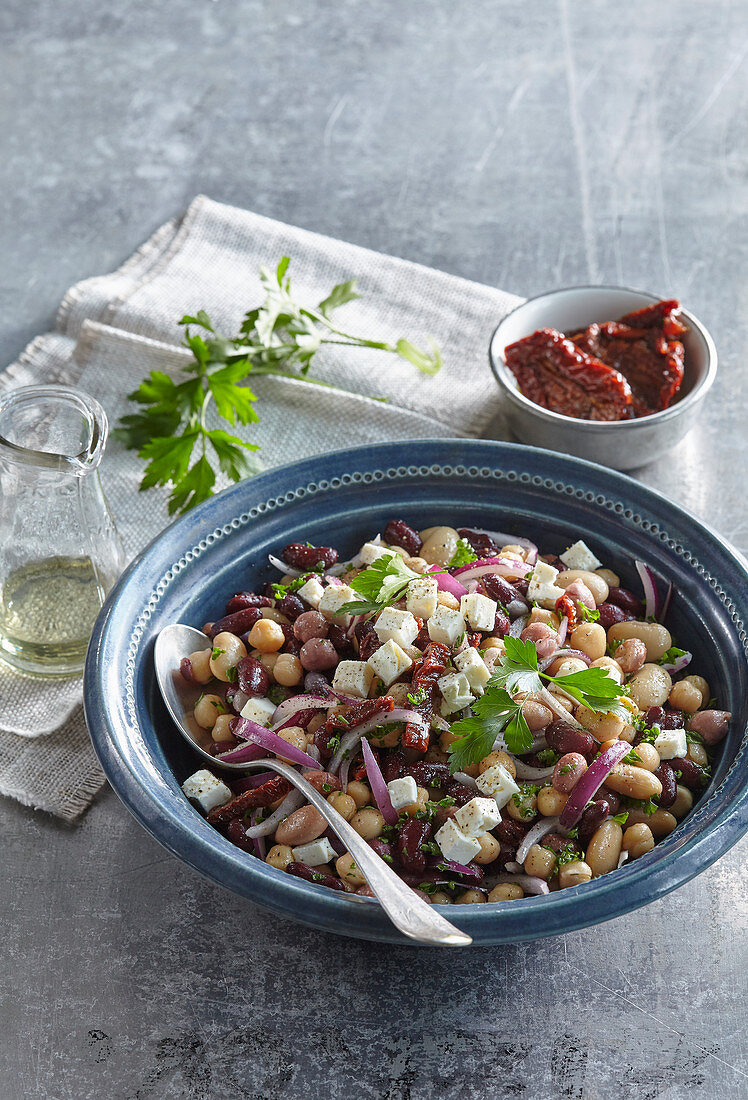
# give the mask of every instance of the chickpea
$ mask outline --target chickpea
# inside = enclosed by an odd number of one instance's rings
[[[270,607],[263,607],[260,611],[261,618],[268,619],[279,624],[289,622],[288,618],[274,608]]]
[[[606,631],[597,623],[582,622],[575,627],[570,636],[571,646],[584,652],[592,661],[605,656],[607,645]]]
[[[437,605],[445,606],[453,610],[459,610],[460,604],[456,597],[450,593],[442,590],[439,590],[437,594]]]
[[[677,820],[681,820],[693,808],[693,793],[687,788],[679,784],[676,787],[676,796],[675,800],[669,808],[670,811]]]
[[[472,904],[484,902],[487,900],[485,894],[475,889],[469,889],[456,897],[455,904]]]
[[[609,588],[616,587],[620,587],[620,577],[614,572],[609,569],[603,567],[595,570],[595,574],[603,579],[608,584]]]
[[[263,653],[259,651],[255,651],[257,654],[257,658],[268,673],[272,681],[274,681],[274,669],[280,654],[277,652],[273,652]]]
[[[425,810],[429,798],[428,791],[424,788],[417,786],[417,797],[416,802],[403,807],[400,812],[406,813],[408,817],[415,817],[417,813]]]
[[[646,661],[647,651],[645,643],[640,638],[626,638],[615,648],[615,658],[621,668],[626,675],[630,675],[638,671]]]
[[[677,827],[677,821],[673,814],[667,810],[657,809],[652,815],[648,815],[641,809],[630,809],[627,825],[646,824],[654,836],[660,838],[668,835]]]
[[[699,690],[702,696],[702,701],[701,706],[704,706],[710,698],[710,692],[708,683],[702,676],[696,675],[685,676],[681,683],[690,683]]]
[[[371,801],[372,795],[370,788],[363,782],[354,780],[348,783],[346,789],[346,793],[352,797],[356,805],[359,810],[366,806]]]
[[[306,748],[307,742],[307,737],[306,733],[302,728],[295,726],[291,726],[281,730],[277,731],[277,735],[289,744],[303,752]],[[282,760],[286,760],[290,763],[294,762],[288,758],[278,757]]]
[[[594,834],[587,847],[585,860],[595,877],[608,873],[617,867],[621,851],[623,833],[620,825],[610,817],[600,825]]]
[[[607,674],[615,680],[620,685],[622,685],[624,677],[622,669],[618,662],[612,658],[606,656],[593,660],[591,667],[600,667],[606,670]]]
[[[214,677],[210,668],[211,648],[191,653],[188,658],[191,664],[192,674],[197,683],[203,684],[207,683]]]
[[[200,697],[195,705],[194,712],[194,718],[197,724],[205,729],[209,729],[213,727],[219,714],[226,712],[226,705],[220,696],[213,694],[205,694]]]
[[[504,883],[496,886],[489,892],[488,899],[489,902],[497,902],[513,900],[518,900],[524,897],[524,891],[518,884],[510,883]]]
[[[554,871],[556,861],[554,853],[538,844],[533,844],[528,851],[523,867],[524,873],[547,880]]]
[[[662,794],[662,785],[659,779],[650,772],[632,765],[619,763],[609,772],[603,785],[630,798],[647,800],[652,797],[657,798]]]
[[[522,705],[522,711],[529,728],[533,733],[546,728],[554,717],[548,707],[536,700],[530,699],[526,699]]]
[[[520,784],[519,793],[514,794],[507,804],[506,808],[510,817],[519,822],[526,822],[531,820],[537,815],[537,791],[531,784]]]
[[[691,715],[696,713],[701,707],[703,700],[701,691],[693,683],[683,680],[673,684],[667,701],[673,709],[679,710]]]
[[[534,623],[543,623],[550,626],[554,631],[558,631],[560,624],[560,619],[556,614],[548,609],[535,606],[531,610],[528,622],[528,625]]]
[[[229,682],[230,678],[229,668],[233,669],[236,665],[247,653],[244,643],[235,635],[228,632],[220,632],[213,640],[213,648],[210,659],[210,670],[215,677],[223,682]]]
[[[271,653],[280,650],[285,641],[285,635],[279,624],[269,619],[261,618],[252,628],[248,637],[249,644],[263,653]]]
[[[703,745],[693,742],[688,742],[687,751],[687,758],[702,767],[706,767],[709,762],[708,753]]]
[[[350,821],[357,809],[356,802],[350,794],[342,791],[335,791],[327,796],[327,801],[346,821]]]
[[[661,666],[655,664],[647,663],[635,674],[628,683],[630,698],[641,711],[646,711],[649,707],[662,705],[667,701],[672,684],[670,676]]]
[[[351,819],[350,823],[357,833],[365,839],[372,839],[381,835],[385,825],[385,820],[381,813],[375,808],[371,806],[367,806],[358,810]]]
[[[292,850],[290,846],[283,844],[275,844],[270,848],[265,857],[265,862],[278,869],[283,870],[291,863],[294,862]]]
[[[559,888],[563,889],[590,881],[593,876],[592,868],[585,862],[580,860],[571,862],[560,868],[558,879],[559,883]]]
[[[608,629],[607,635],[608,643],[629,638],[637,638],[645,643],[647,651],[647,662],[657,662],[672,645],[672,638],[669,631],[662,624],[637,621],[626,621],[614,624]]]
[[[543,816],[550,817],[559,815],[569,797],[568,795],[558,791],[552,786],[544,786],[539,791],[537,797],[537,806],[539,811]]]
[[[456,530],[450,527],[438,526],[430,530],[427,537],[421,536],[424,541],[419,555],[430,564],[436,564],[440,566],[447,566],[454,556],[458,543],[459,537]]]
[[[497,764],[501,765],[509,772],[514,780],[516,777],[516,765],[513,759],[505,752],[499,750],[495,750],[490,753],[480,761],[478,766],[479,774],[481,774]]]
[[[580,704],[575,711],[575,717],[584,728],[588,732],[600,742],[618,738],[626,724],[620,717],[612,713],[601,713],[592,711]]]
[[[479,864],[487,864],[492,862],[499,857],[500,850],[500,843],[491,833],[486,833],[478,838],[478,843],[482,846],[480,852],[473,856],[473,860]]]
[[[548,671],[552,676],[562,676],[571,675],[578,672],[586,670],[588,666],[583,660],[573,657],[564,657],[556,660],[552,663]]]
[[[626,828],[623,838],[622,845],[623,849],[628,852],[631,860],[637,859],[654,848],[655,842],[653,834],[649,826],[643,823],[637,823]]]
[[[582,570],[571,570],[560,571],[554,583],[565,590],[578,580],[583,582],[592,595],[597,606],[606,601],[609,594],[609,587],[605,580],[597,574]]]
[[[365,885],[366,881],[357,866],[352,856],[346,852],[335,860],[335,867],[342,882],[350,886],[356,887]]]
[[[211,733],[212,739],[216,742],[225,742],[233,740],[233,734],[230,728],[230,724],[233,716],[227,713],[218,716],[213,726]]]
[[[443,891],[438,890],[431,895],[430,900],[433,905],[441,905],[452,904],[452,899],[448,894]]]
[[[654,745],[644,742],[642,742],[631,751],[639,758],[637,764],[639,767],[651,772],[655,772],[660,765],[661,760],[658,752]]]
[[[273,675],[276,682],[281,685],[290,687],[298,685],[304,677],[304,670],[297,656],[287,653],[280,653],[275,663],[273,670]]]

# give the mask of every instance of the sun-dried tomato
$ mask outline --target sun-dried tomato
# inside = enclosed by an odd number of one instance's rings
[[[326,734],[333,734],[339,732],[347,732],[368,721],[379,713],[390,713],[394,707],[394,698],[387,696],[371,700],[366,700],[352,706],[343,714],[334,714],[327,719],[324,729]]]
[[[423,692],[425,696],[424,701],[412,707],[425,719],[423,725],[408,723],[401,739],[402,746],[415,749],[420,752],[425,753],[429,747],[430,721],[434,711],[436,682],[444,672],[450,655],[449,649],[441,643],[429,642],[422,658],[414,663],[412,677],[412,694]]]
[[[552,329],[541,329],[505,348],[505,361],[518,380],[520,391],[536,404],[555,412],[581,419],[607,421],[627,419],[633,415],[631,389],[623,375],[578,347],[561,333]]]
[[[230,801],[209,811],[207,818],[208,822],[214,825],[226,824],[231,821],[243,816],[246,811],[253,808],[264,807],[284,797],[293,789],[291,783],[282,776],[276,776],[258,787],[242,793]]]
[[[557,599],[555,606],[555,613],[561,617],[566,617],[568,621],[567,632],[569,635],[578,624],[579,616],[579,611],[576,603],[569,595],[565,594]]]

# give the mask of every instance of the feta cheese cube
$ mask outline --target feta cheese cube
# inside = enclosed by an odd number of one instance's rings
[[[351,616],[340,612],[341,607],[348,603],[361,600],[361,596],[348,585],[332,585],[325,588],[317,609],[327,620],[338,619],[348,625],[351,620]]]
[[[435,834],[435,839],[445,858],[461,864],[466,864],[481,851],[481,846],[477,840],[466,835],[457,825],[453,819],[449,819]]]
[[[494,798],[475,797],[462,806],[454,815],[454,820],[466,836],[476,839],[497,826],[501,821],[501,815]]]
[[[275,712],[276,706],[272,701],[266,698],[250,698],[240,712],[242,717],[263,726],[269,726],[273,713]]]
[[[561,561],[570,569],[593,572],[597,569],[601,568],[601,563],[587,546],[584,541],[579,540],[566,550],[563,554],[559,555]]]
[[[685,757],[687,754],[687,742],[686,733],[684,728],[680,728],[669,730],[662,730],[655,739],[654,746],[663,760],[667,760],[677,757]]]
[[[536,602],[543,606],[554,607],[557,600],[564,594],[564,590],[554,584],[559,571],[547,563],[538,560],[530,578],[527,594],[527,599],[532,602]]]
[[[398,811],[417,802],[418,795],[416,781],[412,776],[407,776],[390,781],[387,785],[393,808]]]
[[[482,695],[486,684],[490,677],[491,673],[486,663],[475,648],[471,646],[455,656],[454,662],[458,670],[466,675],[471,690],[477,695]]]
[[[215,807],[223,805],[233,798],[233,794],[226,784],[207,769],[202,769],[190,776],[182,785],[183,792],[188,799],[197,803],[206,814]]]
[[[475,697],[471,694],[469,681],[466,675],[460,672],[446,674],[437,681],[437,685],[441,693],[447,709],[446,714],[462,709],[475,701]]]
[[[317,609],[325,590],[318,577],[314,576],[308,579],[303,586],[297,590],[297,594],[300,598],[306,601],[312,608]]]
[[[367,542],[361,548],[355,559],[363,565],[369,565],[383,556],[392,554],[392,551],[388,550],[385,546],[371,542]]]
[[[365,662],[346,660],[340,662],[336,669],[332,686],[343,693],[362,699],[367,699],[374,675],[372,668]]]
[[[455,646],[458,640],[465,631],[465,621],[461,611],[451,609],[443,605],[438,605],[435,612],[429,619],[427,625],[428,633],[431,640],[447,645],[451,648]]]
[[[386,642],[392,639],[401,649],[411,644],[419,633],[419,627],[417,621],[409,611],[401,610],[391,607],[387,607],[382,610],[374,623],[374,628],[381,642]]]
[[[497,602],[479,593],[470,593],[461,597],[460,608],[462,614],[474,630],[484,631],[493,631],[497,608]]]
[[[406,602],[407,610],[414,615],[426,621],[433,615],[437,607],[438,584],[435,578],[423,576],[409,583],[406,594]]]
[[[391,637],[386,643],[373,653],[367,662],[376,676],[380,678],[385,688],[389,686],[405,672],[412,667],[413,661]]]
[[[304,863],[310,866],[317,866],[329,863],[336,855],[335,851],[327,837],[323,837],[308,843],[291,849],[294,861]]]
[[[479,790],[487,796],[493,797],[499,810],[506,805],[515,794],[519,793],[519,788],[508,771],[500,764],[496,764],[477,777],[476,784]]]

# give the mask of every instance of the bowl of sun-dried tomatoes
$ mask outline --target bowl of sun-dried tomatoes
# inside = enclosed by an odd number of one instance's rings
[[[528,300],[503,319],[493,334],[489,351],[491,366],[506,400],[511,427],[521,441],[589,459],[624,471],[651,462],[678,444],[699,419],[703,402],[716,376],[717,352],[707,328],[675,299],[659,299],[656,295],[620,287],[584,286],[553,291]]]

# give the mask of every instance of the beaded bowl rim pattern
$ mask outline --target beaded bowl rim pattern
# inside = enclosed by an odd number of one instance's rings
[[[663,496],[618,473],[585,461],[526,446],[488,441],[428,440],[352,448],[275,469],[224,491],[166,529],[133,562],[110,595],[97,622],[88,653],[84,686],[86,715],[94,746],[112,786],[133,814],[158,841],[203,874],[266,907],[320,928],[379,941],[404,942],[373,900],[326,890],[273,868],[242,852],[211,827],[185,799],[174,776],[164,775],[146,735],[156,736],[143,697],[143,679],[153,678],[151,649],[157,614],[166,594],[185,571],[204,562],[212,549],[266,517],[277,515],[290,506],[320,497],[334,501],[336,491],[353,486],[390,485],[411,481],[479,479],[554,493],[602,509],[666,547],[706,583],[728,616],[744,660],[748,660],[744,603],[748,606],[748,563],[716,533]],[[676,851],[663,849],[681,828],[636,863],[571,890],[510,902],[446,909],[478,944],[513,942],[566,932],[620,915],[665,894],[702,871],[748,831],[748,792],[738,776],[748,759],[748,727],[732,763],[706,799],[686,818],[688,839],[681,833]],[[737,567],[741,584],[738,607],[717,578],[654,516],[670,512]],[[430,463],[388,465],[387,458],[407,457],[415,450],[432,455]],[[533,465],[562,471],[566,477],[530,472]],[[236,513],[248,494],[260,499]],[[615,493],[592,489],[596,482],[611,486]],[[112,701],[112,685],[120,690]]]

